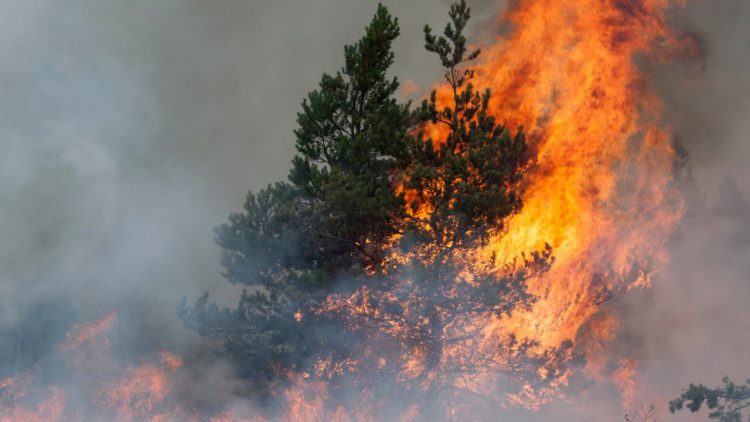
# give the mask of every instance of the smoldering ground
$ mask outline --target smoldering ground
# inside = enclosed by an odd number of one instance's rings
[[[1,0],[0,62],[2,148],[0,163],[0,376],[28,369],[49,353],[73,323],[89,320],[115,310],[118,314],[118,356],[125,362],[166,347],[188,356],[212,348],[175,318],[175,308],[181,297],[195,298],[207,290],[222,303],[232,303],[238,292],[221,279],[218,254],[210,230],[241,205],[245,192],[284,178],[294,149],[292,131],[301,98],[316,85],[321,73],[338,69],[343,45],[358,38],[377,2],[332,0],[264,2],[244,1],[109,1],[77,0],[67,2]],[[717,382],[724,373],[743,380],[750,372],[745,356],[750,338],[742,332],[747,316],[747,225],[741,198],[750,192],[750,180],[744,166],[750,155],[750,78],[745,70],[750,66],[750,8],[744,0],[695,1],[689,4],[683,25],[701,35],[707,49],[704,65],[670,65],[653,69],[654,80],[666,103],[665,114],[687,145],[702,207],[687,219],[675,240],[673,264],[647,297],[626,302],[627,324],[642,351],[646,378],[658,385],[661,403],[692,381]],[[402,23],[402,35],[397,44],[395,74],[416,84],[415,99],[441,76],[433,57],[423,51],[421,29],[425,22],[441,28],[448,2],[417,0],[410,2],[386,2]],[[486,29],[500,5],[487,1],[475,4],[476,28]]]

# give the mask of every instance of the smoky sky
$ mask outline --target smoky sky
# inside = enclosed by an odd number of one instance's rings
[[[174,306],[182,295],[193,297],[208,289],[216,297],[232,301],[235,293],[221,278],[212,230],[241,205],[247,192],[285,178],[294,152],[293,124],[303,95],[315,88],[322,72],[335,72],[342,64],[343,44],[356,41],[375,10],[377,2],[328,0],[260,2],[254,1],[127,1],[75,0],[70,2],[2,0],[0,4],[2,27],[0,81],[4,97],[0,107],[3,152],[0,156],[0,232],[4,233],[0,246],[0,312],[3,324],[13,326],[23,308],[48,295],[70,301],[79,318],[90,318],[117,308],[121,314],[132,307],[144,306],[167,321],[174,321]],[[442,25],[448,2],[423,0],[412,2],[389,2],[393,13],[401,18],[403,34],[396,45],[395,75],[426,87],[440,75],[436,61],[422,50],[422,25]],[[477,5],[477,23],[492,13],[481,13],[495,6],[487,2]]]
[[[68,0],[0,0],[0,256],[0,330],[15,327],[35,304],[52,298],[67,303],[75,320],[91,319],[116,309],[127,322],[128,354],[150,349],[155,341],[179,348],[200,341],[181,326],[174,313],[180,297],[194,298],[207,290],[221,301],[231,303],[238,292],[222,279],[212,229],[240,207],[246,192],[285,178],[294,149],[294,118],[304,94],[315,88],[322,72],[335,72],[342,63],[343,44],[357,40],[378,4],[370,0],[181,0]],[[665,100],[664,117],[685,140],[701,195],[709,202],[718,200],[719,187],[734,183],[736,195],[749,194],[750,122],[750,4],[741,0],[692,1],[677,25],[698,35],[706,50],[704,63],[665,65],[651,69],[657,90]],[[663,315],[698,325],[684,337],[713,335],[709,341],[724,346],[733,310],[750,291],[746,274],[748,253],[710,231],[691,235],[689,242],[710,245],[715,251],[706,262],[724,270],[723,284],[706,287],[707,265],[691,271],[700,247],[676,247],[676,259],[684,268],[670,273],[692,292],[676,298],[678,280],[653,293],[654,307],[635,311],[650,328],[641,342],[655,366],[668,351],[677,350],[681,358],[668,369],[672,374],[701,359],[689,360],[690,347],[702,354],[712,349],[696,339],[694,344],[651,340],[664,337]],[[425,23],[442,28],[449,2],[444,0],[384,1],[401,21],[402,34],[395,46],[394,75],[418,85],[417,96],[441,76],[436,59],[422,49],[422,28]],[[682,375],[664,388],[679,388],[685,382],[731,372],[739,378],[750,375],[750,365],[741,361],[750,342],[744,334],[724,349],[732,365]],[[504,2],[473,1],[476,31],[487,27]],[[725,302],[726,313],[713,312],[722,304],[698,306],[689,316],[678,314],[684,303],[706,303],[707,298]],[[729,260],[723,249],[736,251]]]
[[[750,152],[750,79],[748,71],[750,61],[750,2],[738,0],[734,1],[725,0],[721,1],[693,1],[678,21],[683,30],[693,33],[700,39],[704,49],[705,59],[702,64],[662,66],[655,74],[656,87],[666,102],[665,116],[674,129],[685,141],[692,155],[692,165],[702,189],[716,193],[724,178],[729,177],[735,180],[746,196],[750,191],[750,174],[746,170]]]

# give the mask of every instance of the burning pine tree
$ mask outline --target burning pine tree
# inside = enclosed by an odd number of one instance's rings
[[[514,31],[483,53],[470,47],[464,34],[471,12],[464,0],[450,8],[450,21],[439,37],[425,27],[425,44],[443,66],[445,81],[415,110],[397,100],[398,81],[387,76],[394,57],[390,46],[399,34],[398,21],[381,5],[361,40],[345,48],[345,65],[336,75],[323,75],[318,89],[308,95],[298,116],[297,151],[288,180],[248,195],[244,211],[216,230],[227,280],[247,286],[237,309],[220,309],[204,296],[193,306],[179,308],[186,325],[205,335],[220,338],[242,374],[258,387],[260,395],[272,396],[285,381],[292,384],[286,392],[310,390],[335,415],[355,409],[378,419],[415,415],[430,420],[482,414],[512,403],[535,408],[578,377],[616,384],[626,404],[632,399],[637,360],[607,352],[618,326],[617,316],[604,305],[614,297],[651,283],[652,275],[666,263],[665,242],[682,213],[682,201],[672,181],[674,151],[667,131],[659,125],[659,102],[635,63],[634,56],[664,58],[697,51],[690,39],[675,37],[665,24],[669,0],[552,2],[541,0],[516,3],[506,16]],[[307,395],[286,395],[290,402]]]
[[[609,348],[618,331],[618,315],[606,304],[631,290],[648,286],[667,260],[665,243],[682,214],[682,200],[672,181],[676,154],[660,118],[659,103],[634,58],[663,60],[698,51],[689,38],[676,37],[667,25],[666,12],[677,0],[525,0],[514,2],[503,19],[512,29],[481,52],[470,47],[464,34],[471,14],[465,0],[450,7],[450,21],[440,36],[425,28],[425,48],[436,55],[444,70],[445,81],[416,109],[398,99],[399,82],[387,74],[394,60],[391,44],[399,35],[399,23],[381,5],[360,41],[345,48],[345,66],[334,75],[323,75],[319,87],[304,100],[295,131],[297,151],[288,180],[248,195],[244,209],[215,231],[227,280],[247,287],[235,309],[221,309],[203,296],[192,307],[183,302],[178,312],[187,326],[204,335],[224,340],[224,348],[260,403],[271,420],[447,420],[486,419],[515,404],[534,409],[577,380],[619,389],[626,407],[633,405],[639,361]],[[32,376],[0,379],[0,421],[89,419],[134,420],[205,420],[204,411],[175,400],[172,375],[181,370],[180,358],[161,352],[158,360],[114,369],[107,358],[107,332],[114,315],[75,329],[61,347],[71,373],[84,374],[82,400],[67,401],[63,389],[51,388],[42,401],[27,401]],[[692,388],[673,404],[673,409],[724,405],[745,407],[745,398],[730,395],[741,389],[729,383],[726,389]],[[234,414],[215,416],[211,421],[237,421]]]
[[[469,51],[464,33],[471,11],[464,1],[450,8],[450,21],[441,37],[434,36],[430,27],[425,28],[426,48],[437,55],[445,70],[446,84],[453,94],[450,103],[439,104],[435,93],[414,112],[394,98],[400,83],[386,76],[394,57],[390,45],[399,34],[398,21],[381,5],[362,39],[345,49],[345,67],[335,75],[323,75],[319,89],[309,94],[298,116],[297,151],[288,183],[279,183],[247,198],[244,213],[235,215],[216,231],[228,280],[251,287],[253,292],[244,294],[237,309],[229,312],[207,305],[206,297],[182,313],[188,325],[205,334],[225,339],[227,349],[246,376],[273,380],[280,369],[317,371],[317,376],[335,378],[339,389],[348,384],[380,394],[384,388],[431,398],[467,393],[456,381],[475,382],[493,371],[510,371],[514,362],[496,359],[501,350],[464,352],[476,344],[491,316],[501,318],[532,303],[524,285],[529,273],[545,272],[552,260],[549,246],[499,270],[492,261],[479,264],[466,258],[487,242],[521,206],[520,182],[529,156],[522,129],[510,130],[489,113],[490,91],[475,89],[470,63],[480,55],[480,50]],[[444,126],[447,136],[429,137],[433,125]],[[356,372],[378,373],[377,381],[357,379]],[[523,346],[514,342],[502,353],[516,354]],[[313,369],[304,367],[309,358],[317,363]]]

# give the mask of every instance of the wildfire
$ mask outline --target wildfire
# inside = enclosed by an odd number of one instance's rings
[[[541,249],[546,242],[554,247],[556,264],[548,274],[532,282],[532,290],[540,299],[534,309],[507,322],[501,331],[521,333],[554,348],[566,339],[572,339],[610,294],[650,283],[649,274],[666,262],[665,241],[681,214],[681,200],[670,184],[673,153],[666,128],[660,124],[660,102],[649,89],[647,80],[635,63],[638,55],[665,58],[689,45],[686,40],[674,37],[667,26],[665,13],[673,2],[664,0],[559,2],[542,0],[521,2],[506,16],[515,28],[510,37],[484,53],[486,60],[480,67],[480,79],[496,93],[495,114],[512,119],[509,124],[525,124],[536,151],[534,166],[528,174],[523,209],[511,222],[508,230],[477,255],[480,260],[494,253],[502,263],[523,252]]]
[[[679,2],[665,0],[560,2],[541,0],[520,2],[507,16],[515,30],[508,39],[485,52],[486,61],[481,66],[480,78],[497,93],[494,109],[498,116],[508,116],[513,124],[526,124],[536,151],[534,166],[528,175],[523,210],[509,224],[509,230],[477,255],[480,260],[492,254],[506,260],[521,252],[538,249],[548,242],[555,250],[556,262],[549,272],[531,281],[530,288],[538,300],[531,310],[519,313],[505,321],[496,321],[485,331],[489,341],[512,334],[538,341],[542,348],[555,348],[568,339],[585,344],[608,343],[618,323],[610,318],[593,318],[604,311],[599,305],[616,294],[635,287],[647,286],[667,261],[666,241],[682,214],[682,201],[671,184],[673,152],[667,130],[660,120],[661,105],[635,61],[640,56],[665,60],[680,54],[697,55],[698,50],[692,39],[675,36],[666,24],[668,9]]]
[[[454,287],[446,294],[453,300],[475,284],[474,272],[494,271],[501,279],[530,266],[543,265],[546,271],[533,271],[527,287],[535,300],[529,308],[515,310],[510,316],[484,309],[472,309],[441,327],[411,316],[424,315],[424,298],[414,295],[410,276],[404,276],[400,286],[384,293],[364,287],[349,296],[331,295],[315,315],[335,315],[353,330],[376,326],[388,334],[375,333],[361,352],[362,360],[341,363],[337,373],[364,373],[384,367],[383,362],[399,362],[399,381],[442,393],[442,399],[456,399],[448,411],[468,418],[476,404],[494,400],[496,405],[535,408],[562,397],[572,377],[583,377],[597,383],[614,384],[621,393],[624,406],[635,402],[638,361],[614,355],[610,348],[621,322],[604,304],[631,289],[648,287],[668,261],[666,242],[683,213],[683,201],[673,182],[674,154],[668,128],[661,119],[661,101],[653,92],[638,60],[663,61],[700,54],[695,40],[674,34],[667,24],[669,11],[683,2],[666,0],[582,0],[571,2],[552,0],[518,0],[499,20],[500,27],[510,26],[510,32],[486,43],[476,70],[475,86],[492,90],[491,112],[511,128],[523,126],[533,151],[525,174],[522,210],[494,231],[489,242],[460,252],[463,267]],[[397,193],[403,193],[414,218],[428,220],[433,210],[402,182]],[[446,139],[449,128],[436,123],[423,129],[435,143]],[[437,89],[438,105],[452,105],[454,94],[450,86]],[[409,252],[394,248],[389,268],[412,259]],[[381,355],[392,347],[387,337],[396,338],[401,354]],[[389,303],[398,303],[400,313],[388,313]],[[438,347],[421,335],[440,337]],[[505,391],[497,385],[508,382],[516,386]],[[317,381],[310,381],[312,391],[322,388]]]
[[[692,39],[675,35],[667,24],[667,11],[684,2],[665,0],[528,0],[516,2],[498,23],[512,28],[509,34],[487,43],[477,69],[477,86],[489,87],[494,95],[490,107],[499,119],[506,119],[509,128],[524,126],[534,152],[525,181],[522,210],[484,247],[477,249],[471,258],[478,263],[494,261],[499,270],[522,254],[544,249],[548,243],[554,251],[555,262],[548,271],[532,278],[528,287],[537,300],[531,309],[514,313],[511,318],[494,318],[484,329],[483,347],[496,348],[511,337],[533,341],[537,346],[533,353],[540,354],[572,341],[592,362],[602,359],[619,323],[600,305],[628,289],[648,286],[667,261],[666,241],[682,214],[682,198],[672,185],[673,152],[667,127],[661,122],[661,101],[652,93],[646,76],[636,63],[639,58],[666,60],[682,55],[696,56],[700,51]],[[445,128],[436,125],[427,131],[435,140],[445,136]],[[453,94],[447,88],[438,90],[438,100],[449,104]],[[588,363],[587,371],[603,371],[610,366]],[[619,370],[617,380],[627,385],[624,374],[635,372]]]
[[[491,241],[470,251],[466,257],[466,272],[489,265],[500,275],[526,261],[517,258],[552,249],[555,263],[546,271],[535,272],[527,285],[536,302],[506,318],[488,313],[474,315],[445,331],[461,326],[453,337],[481,329],[481,338],[444,348],[440,368],[445,374],[467,367],[469,358],[481,355],[485,362],[462,387],[474,393],[487,393],[498,376],[518,376],[519,391],[508,394],[510,403],[533,408],[556,396],[573,373],[568,364],[584,356],[584,377],[617,384],[625,403],[633,401],[637,363],[632,358],[614,362],[608,347],[616,335],[620,322],[603,304],[632,288],[646,288],[668,261],[666,242],[684,212],[682,198],[673,184],[673,151],[669,131],[661,117],[662,102],[653,92],[638,60],[664,61],[701,54],[695,39],[674,33],[667,23],[669,11],[685,2],[672,0],[527,0],[515,2],[497,23],[501,27],[510,27],[510,33],[486,42],[476,69],[475,85],[492,90],[491,112],[509,128],[524,127],[533,152],[525,177],[522,210],[493,234]],[[328,311],[348,307],[351,314],[369,313],[381,318],[379,309],[365,310],[367,290],[363,288],[358,294],[327,306]],[[416,203],[412,216],[426,220],[432,211],[428,204],[420,203],[420,193],[399,187],[408,203]],[[447,138],[449,128],[439,123],[425,127],[426,135],[438,143]],[[423,369],[416,349],[403,366],[404,373],[418,373]],[[451,105],[454,93],[450,87],[441,85],[437,90],[438,105]],[[519,356],[535,362],[535,368],[518,369]],[[399,321],[391,321],[393,335],[403,330]],[[403,252],[397,252],[394,261],[404,260]]]
[[[510,27],[509,33],[487,41],[476,70],[475,85],[492,89],[491,112],[511,128],[523,126],[533,150],[523,184],[523,208],[485,243],[464,256],[466,272],[481,267],[505,275],[533,262],[518,258],[540,253],[555,256],[547,271],[535,272],[528,285],[534,303],[505,317],[491,310],[472,310],[444,327],[447,339],[437,363],[432,361],[415,329],[430,331],[429,320],[410,319],[422,305],[418,299],[404,300],[397,290],[375,299],[366,287],[349,296],[331,295],[312,317],[335,313],[348,323],[363,315],[371,316],[393,336],[408,340],[394,346],[386,336],[370,338],[360,360],[337,361],[319,356],[310,373],[289,374],[289,386],[278,396],[285,405],[272,420],[307,421],[376,420],[371,411],[384,399],[375,398],[365,382],[352,384],[361,389],[354,409],[332,404],[326,380],[400,363],[395,379],[421,386],[440,381],[441,391],[458,391],[479,399],[496,398],[499,379],[511,379],[519,388],[505,394],[502,406],[538,407],[553,398],[560,398],[574,373],[573,362],[584,355],[583,375],[598,382],[616,382],[626,402],[634,401],[638,363],[630,357],[611,357],[608,347],[616,335],[620,321],[603,304],[629,289],[647,287],[667,262],[666,241],[682,215],[683,201],[672,183],[673,152],[668,131],[661,118],[661,103],[638,64],[638,58],[662,61],[699,52],[692,40],[674,35],[667,23],[667,12],[684,2],[677,0],[517,0],[497,22],[499,27]],[[118,369],[108,356],[107,332],[117,317],[113,314],[74,329],[60,347],[73,371],[91,367],[98,372],[85,386],[92,413],[123,421],[189,419],[188,414],[168,400],[174,389],[173,376],[183,366],[180,357],[163,351],[157,361]],[[34,374],[0,381],[0,422],[73,419],[91,416],[66,407],[64,390],[53,385],[43,400],[28,400]],[[417,420],[422,409],[414,403],[392,418],[399,420]],[[446,136],[443,126],[427,126],[426,132],[437,141]],[[246,420],[226,412],[211,421],[267,420],[260,417]],[[386,311],[383,304],[400,306],[404,317],[398,320]],[[438,102],[451,103],[453,92],[438,88]],[[473,404],[458,403],[450,410],[459,415]],[[422,206],[413,213],[418,217],[429,217],[430,210]],[[394,252],[393,263],[406,260],[402,252]],[[417,201],[419,196],[404,190],[408,202]],[[294,320],[303,323],[303,310],[296,310]],[[462,287],[458,285],[451,294],[460,297]]]
[[[0,380],[0,422],[31,422],[54,421],[59,420],[64,408],[64,395],[61,389],[51,386],[48,398],[44,399],[34,405],[18,404],[28,398],[30,385],[33,381],[31,375],[20,377]]]
[[[18,377],[0,380],[0,422],[21,422],[42,421],[49,422],[71,420],[157,421],[189,420],[188,415],[177,406],[166,403],[173,385],[173,374],[183,365],[180,357],[165,351],[158,354],[158,362],[120,368],[110,355],[108,333],[116,319],[116,314],[112,313],[90,323],[76,326],[67,335],[65,341],[57,347],[64,358],[66,370],[72,371],[62,385],[52,385],[46,388],[39,388],[35,370]],[[84,403],[68,402],[67,397],[75,397]],[[70,395],[66,388],[73,388]]]

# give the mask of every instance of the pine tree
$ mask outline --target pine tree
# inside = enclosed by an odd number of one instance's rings
[[[410,166],[405,179],[405,187],[415,193],[410,205],[412,217],[407,219],[406,232],[402,242],[404,248],[416,252],[412,271],[416,270],[412,295],[422,298],[424,308],[420,316],[426,324],[415,323],[411,326],[422,328],[428,363],[424,376],[441,360],[443,345],[457,341],[444,328],[461,316],[490,312],[500,315],[528,303],[529,297],[525,295],[524,273],[503,278],[470,265],[467,254],[486,240],[491,230],[501,228],[505,219],[520,209],[521,201],[518,190],[526,145],[522,130],[513,135],[489,113],[490,92],[479,93],[472,84],[474,70],[467,64],[480,55],[480,50],[469,51],[464,33],[472,12],[464,0],[451,6],[449,13],[450,20],[440,37],[433,36],[431,27],[425,26],[425,49],[436,54],[445,70],[445,79],[452,96],[452,102],[441,106],[434,91],[417,112],[422,124],[443,125],[448,129],[444,139],[431,139],[421,132],[411,144]],[[426,218],[422,212],[425,208],[428,212]],[[469,273],[473,280],[465,279]]]
[[[389,79],[387,73],[395,58],[390,46],[399,34],[398,20],[392,17],[384,6],[380,5],[364,36],[358,43],[345,47],[345,67],[334,76],[323,75],[319,90],[312,92],[302,105],[303,110],[298,116],[299,129],[295,131],[299,155],[294,159],[290,179],[311,206],[308,224],[304,228],[311,243],[308,248],[315,255],[307,258],[322,272],[320,281],[343,275],[360,275],[363,269],[377,269],[382,262],[382,252],[376,248],[397,231],[397,224],[404,212],[403,200],[394,193],[391,179],[396,169],[404,165],[409,119],[408,105],[399,104],[395,98],[399,85],[397,78]]]
[[[445,78],[453,98],[449,104],[439,105],[435,91],[415,113],[421,129],[410,141],[407,166],[400,179],[403,189],[408,195],[407,214],[400,223],[400,241],[386,260],[388,270],[378,276],[384,282],[366,284],[354,294],[331,298],[325,316],[338,321],[346,330],[368,340],[365,345],[353,341],[351,353],[367,373],[390,374],[391,379],[383,384],[422,394],[425,401],[421,411],[426,420],[445,418],[445,407],[434,403],[457,396],[456,379],[490,369],[494,356],[479,356],[468,349],[461,356],[462,362],[446,362],[448,348],[455,350],[476,341],[482,328],[476,321],[489,321],[530,305],[532,299],[526,292],[526,281],[530,273],[548,270],[552,258],[550,247],[533,255],[518,268],[497,271],[493,262],[477,263],[468,258],[474,249],[482,246],[521,206],[519,187],[526,158],[526,143],[520,128],[514,136],[489,113],[490,92],[479,93],[472,84],[474,72],[467,64],[479,56],[479,50],[469,52],[464,31],[472,13],[464,0],[451,6],[449,23],[440,37],[433,36],[430,27],[425,28],[426,49],[437,54],[445,70]],[[444,125],[447,129],[444,139],[434,139],[425,136],[427,125]],[[512,342],[506,350],[522,351],[529,345]],[[517,366],[535,373],[542,362]],[[419,364],[413,365],[414,357],[421,357]],[[483,362],[471,362],[472,355]],[[371,356],[369,363],[361,356]],[[506,364],[498,359],[498,367]]]
[[[739,422],[743,420],[742,411],[750,406],[750,379],[746,380],[746,384],[738,385],[731,381],[728,377],[724,377],[723,382],[723,386],[715,388],[708,388],[701,384],[696,385],[691,384],[688,389],[683,392],[679,398],[670,401],[669,406],[671,413],[675,413],[685,407],[692,412],[698,412],[704,404],[710,411],[709,418],[723,422]],[[750,416],[746,419],[750,420]]]
[[[243,213],[231,214],[229,221],[216,229],[216,241],[222,249],[221,263],[225,270],[224,277],[232,283],[248,286],[252,292],[244,292],[236,309],[220,309],[204,296],[190,308],[183,302],[178,311],[187,326],[205,335],[223,339],[227,350],[245,376],[266,380],[281,368],[296,368],[313,349],[324,347],[310,318],[301,319],[301,311],[315,306],[329,293],[334,281],[359,279],[368,271],[377,271],[382,262],[384,240],[395,233],[405,210],[403,199],[395,193],[392,178],[398,167],[403,166],[410,115],[408,104],[401,104],[394,98],[400,84],[395,78],[389,79],[387,73],[395,58],[390,46],[400,33],[398,22],[381,4],[360,41],[344,48],[345,66],[335,75],[324,74],[318,88],[307,96],[297,117],[296,144],[298,154],[293,161],[288,183],[277,183],[257,192],[248,194]]]
[[[448,104],[438,104],[436,92],[414,112],[395,98],[399,81],[386,75],[394,59],[391,44],[399,34],[398,21],[381,5],[360,41],[345,48],[345,65],[336,75],[323,75],[318,89],[308,95],[297,118],[296,151],[288,181],[248,194],[243,213],[230,215],[229,222],[216,229],[226,279],[251,289],[243,294],[236,309],[220,309],[204,296],[189,308],[184,302],[179,311],[186,325],[205,335],[222,339],[241,373],[257,384],[270,381],[291,369],[316,373],[330,382],[334,393],[368,390],[376,397],[389,398],[420,392],[427,401],[444,396],[461,373],[477,369],[468,360],[439,375],[446,348],[463,347],[475,340],[483,328],[475,322],[501,318],[532,303],[525,289],[529,273],[547,270],[552,259],[549,247],[500,272],[494,262],[477,263],[468,258],[472,250],[485,244],[521,206],[520,182],[526,158],[526,141],[520,128],[514,135],[489,114],[490,91],[479,92],[472,84],[474,72],[468,64],[479,56],[479,50],[469,51],[464,33],[471,11],[464,0],[450,7],[450,21],[441,36],[435,37],[429,27],[425,28],[426,48],[441,60],[452,99]],[[431,125],[445,126],[445,138],[427,138],[425,129]],[[444,407],[424,405],[424,416],[442,418]],[[527,346],[512,339],[505,352],[521,353]],[[480,356],[484,368],[497,356]],[[387,412],[398,412],[399,406],[390,402]],[[521,365],[536,374],[539,365]]]

